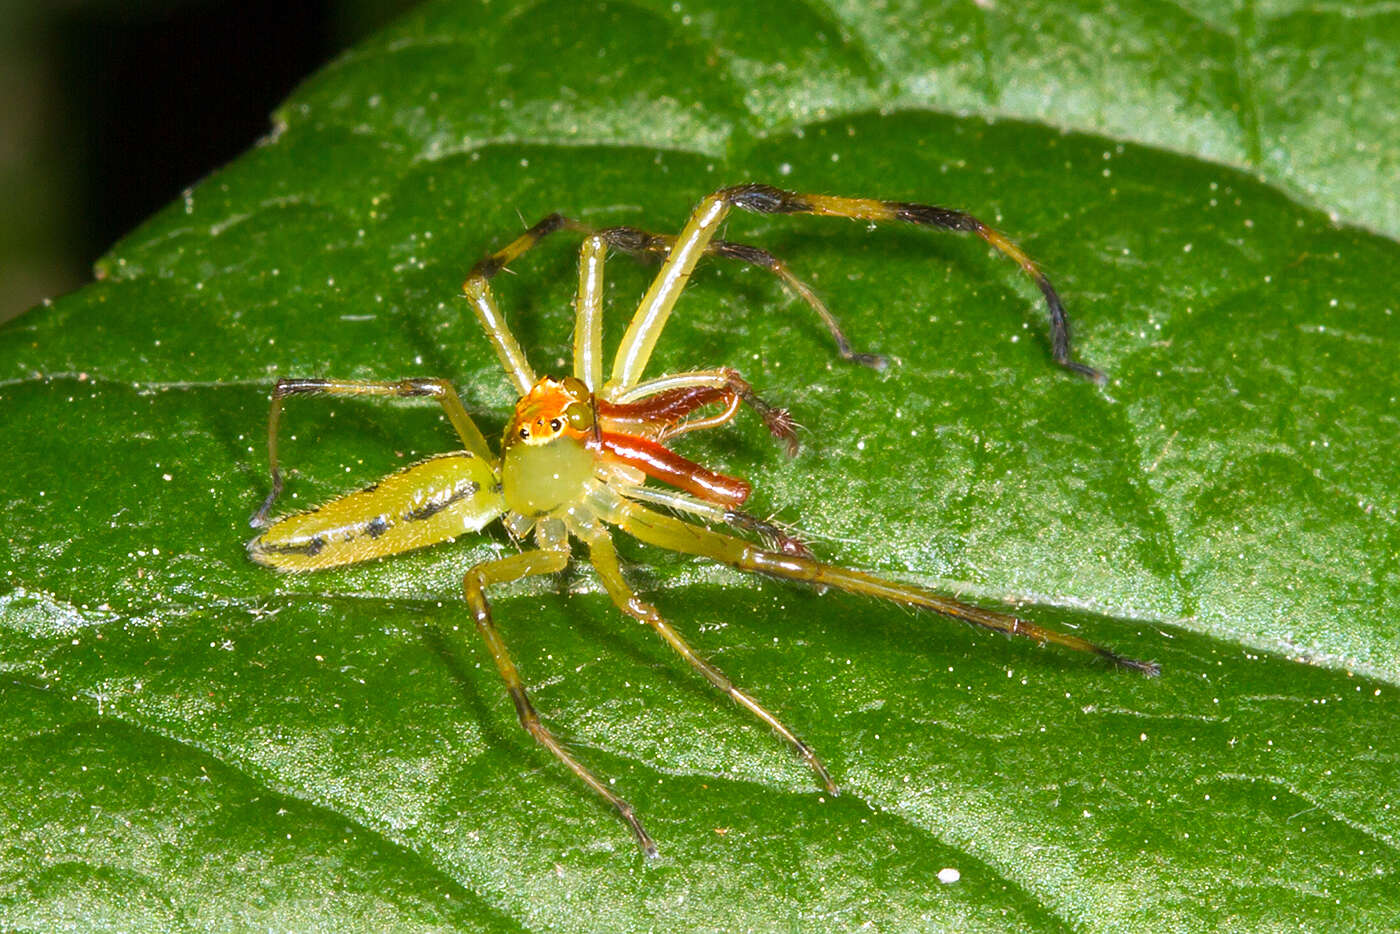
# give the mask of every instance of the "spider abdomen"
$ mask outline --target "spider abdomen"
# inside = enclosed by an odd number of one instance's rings
[[[448,541],[467,532],[477,531],[503,513],[505,506],[500,486],[490,464],[468,452],[457,452],[436,456],[399,470],[377,483],[306,511],[282,517],[247,545],[253,561],[284,571],[309,571],[356,563]]]

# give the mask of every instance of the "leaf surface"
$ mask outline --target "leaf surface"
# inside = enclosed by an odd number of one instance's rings
[[[152,219],[101,262],[99,283],[12,322],[0,334],[0,413],[7,442],[0,614],[4,740],[0,920],[7,929],[265,927],[337,930],[729,929],[1386,929],[1396,924],[1400,506],[1396,451],[1397,243],[1394,115],[1375,100],[1394,68],[1394,12],[1336,7],[1219,7],[915,6],[539,4],[513,9],[437,2],[327,66],[282,107],[269,139]],[[522,732],[459,595],[466,568],[513,548],[502,531],[340,573],[280,577],[245,560],[246,519],[266,491],[266,393],[277,375],[452,378],[490,438],[501,432],[513,395],[456,289],[473,261],[549,212],[673,233],[706,192],[742,180],[963,207],[1004,230],[1041,262],[1068,301],[1080,355],[1112,376],[1102,389],[1052,367],[1038,292],[975,239],[813,218],[733,217],[725,234],[781,255],[837,311],[856,345],[898,358],[885,373],[840,364],[819,321],[761,270],[707,263],[678,308],[650,372],[732,364],[804,425],[802,453],[789,461],[752,420],[684,442],[687,455],[754,480],[753,509],[800,528],[824,558],[935,586],[1162,662],[1157,681],[868,601],[804,591],[621,541],[633,583],[712,659],[822,753],[846,793],[832,800],[775,739],[611,606],[588,569],[495,591],[495,615],[544,717],[639,810],[664,856],[644,863],[617,819]],[[439,411],[420,404],[292,399],[285,417],[289,507],[319,502],[455,443]],[[560,234],[498,277],[500,302],[538,370],[567,370],[576,244]],[[609,262],[609,340],[615,343],[653,268],[616,256]],[[1312,107],[1353,63],[1365,62],[1341,106]]]

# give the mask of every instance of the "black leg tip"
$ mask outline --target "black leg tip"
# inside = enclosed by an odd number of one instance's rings
[[[1105,386],[1108,380],[1107,375],[1102,371],[1090,366],[1068,359],[1056,361],[1065,368],[1087,378],[1099,386]]]
[[[888,368],[889,364],[889,360],[885,355],[872,353],[852,353],[848,358],[851,362],[882,372]]]
[[[1140,673],[1149,678],[1154,678],[1160,676],[1162,667],[1156,662],[1119,657],[1115,660],[1120,666]]]
[[[270,524],[269,516],[276,494],[275,492],[266,499],[254,515],[249,518],[249,527],[256,529],[266,529]]]
[[[1101,646],[1093,646],[1092,650],[1102,658],[1121,668],[1138,672],[1149,678],[1154,678],[1159,676],[1161,672],[1160,666],[1156,661],[1133,659]]]

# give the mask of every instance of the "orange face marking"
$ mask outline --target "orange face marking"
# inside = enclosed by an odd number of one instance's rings
[[[560,380],[543,376],[519,402],[504,435],[504,446],[520,443],[535,445],[546,444],[561,436],[584,440],[589,436],[594,420],[591,394],[580,380],[570,377]]]

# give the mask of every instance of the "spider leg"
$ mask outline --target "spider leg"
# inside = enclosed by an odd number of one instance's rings
[[[1050,317],[1053,358],[1059,365],[1103,383],[1103,373],[1072,358],[1067,315],[1058,294],[1034,262],[1009,239],[969,214],[924,204],[796,193],[757,183],[723,188],[701,201],[682,230],[629,325],[614,361],[612,383],[625,389],[638,383],[666,321],[701,255],[711,250],[716,231],[733,207],[759,214],[808,214],[871,221],[902,221],[951,231],[973,233],[1018,264],[1039,287],[1046,300]]]
[[[618,491],[628,499],[644,502],[697,516],[706,522],[727,525],[737,530],[759,537],[770,549],[784,554],[813,556],[807,545],[782,526],[756,517],[748,513],[719,505],[678,491],[659,487],[637,486]]]
[[[522,396],[534,382],[534,375],[520,347],[497,308],[488,280],[547,236],[562,229],[586,234],[579,256],[579,288],[576,299],[576,320],[574,336],[574,375],[596,392],[602,384],[601,327],[605,257],[608,247],[632,254],[669,254],[677,238],[626,226],[595,229],[557,212],[548,215],[503,248],[486,256],[473,267],[462,287],[512,381]],[[769,270],[793,292],[815,310],[833,336],[842,358],[881,369],[886,365],[885,357],[853,351],[837,320],[816,294],[779,259],[758,247],[724,241],[712,241],[703,246],[702,252],[751,264]]]
[[[705,254],[739,261],[770,271],[789,289],[817,313],[835,341],[839,355],[845,360],[883,370],[889,361],[882,355],[854,351],[833,313],[806,283],[791,272],[785,263],[770,252],[754,246],[722,240],[712,240],[702,249]],[[597,235],[613,248],[636,254],[651,253],[668,257],[679,237],[657,234],[631,227],[620,226],[603,229]]]
[[[270,510],[283,488],[283,478],[279,467],[278,436],[284,398],[294,395],[386,396],[404,398],[432,398],[439,403],[468,451],[489,463],[495,463],[496,459],[482,434],[465,409],[452,385],[446,380],[435,378],[417,378],[394,381],[372,381],[284,378],[278,380],[273,389],[269,416],[268,441],[269,459],[272,490],[250,521],[250,525],[256,528],[267,527]]]
[[[657,856],[656,845],[644,829],[630,804],[611,791],[607,785],[581,764],[542,723],[528,696],[524,683],[492,619],[484,589],[492,585],[517,580],[525,577],[559,572],[567,566],[569,559],[567,548],[528,551],[476,565],[465,575],[463,586],[465,597],[474,615],[476,626],[495,662],[515,707],[521,725],[537,742],[548,750],[617,811],[630,828],[644,854],[649,857]]]
[[[646,408],[657,402],[663,403],[659,408],[671,407],[679,413],[666,420],[661,420],[656,439],[663,442],[686,433],[719,427],[732,421],[735,417],[743,400],[739,394],[729,390],[702,386],[676,390],[669,394],[670,399],[649,399],[639,408]],[[702,417],[685,417],[689,413],[709,403],[724,401],[724,409]],[[780,426],[779,433],[784,429]]]
[[[590,547],[590,560],[614,603],[626,614],[649,626],[669,644],[674,651],[718,688],[768,726],[788,743],[813,771],[828,793],[836,796],[840,792],[824,765],[811,749],[786,726],[748,694],[738,688],[717,668],[697,653],[654,607],[640,599],[625,582],[611,536],[604,527],[576,527],[572,530]]]
[[[702,499],[736,509],[747,500],[753,488],[745,479],[719,473],[681,456],[658,442],[639,436],[602,432],[597,435],[598,450],[605,461],[623,464],[638,469],[647,475]]]
[[[602,328],[604,267],[607,247],[606,238],[594,232],[585,238],[579,252],[579,284],[576,300],[576,317],[574,335],[574,375],[595,393],[602,388]]]
[[[992,630],[1097,655],[1120,667],[1136,671],[1151,677],[1161,673],[1157,663],[1130,658],[1076,636],[1053,630],[1013,616],[980,608],[914,585],[885,580],[871,574],[821,562],[808,556],[767,551],[750,543],[619,499],[603,512],[604,518],[643,542],[674,551],[702,556],[741,569],[838,589],[931,611]]]
[[[879,370],[886,369],[889,360],[882,354],[855,351],[840,326],[835,316],[821,299],[805,282],[794,275],[782,260],[765,250],[742,244],[722,240],[711,243],[712,251],[721,256],[738,259],[770,270],[783,282],[785,286],[812,308],[820,317],[835,341],[838,353],[842,359]]]
[[[672,374],[643,382],[611,398],[598,400],[599,417],[620,422],[635,420],[651,422],[660,420],[669,423],[659,437],[664,439],[695,430],[714,427],[728,422],[733,416],[732,402],[743,402],[758,414],[774,437],[784,442],[790,455],[796,455],[798,443],[793,421],[788,411],[764,400],[738,372],[729,367]],[[722,397],[731,399],[731,408],[719,414],[678,424],[679,420],[699,407]]]
[[[462,289],[472,306],[503,367],[519,395],[524,396],[535,383],[535,375],[522,349],[497,308],[489,282],[493,277],[546,236],[561,229],[578,227],[577,223],[559,213],[552,213],[501,249],[484,257],[473,266],[463,284]]]

